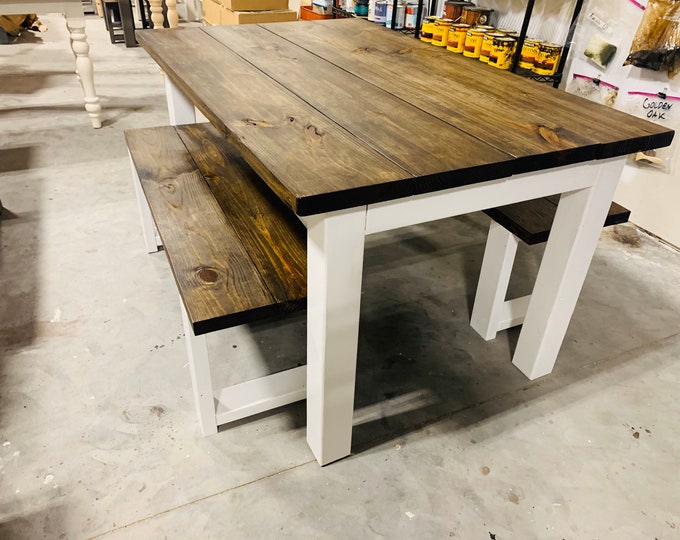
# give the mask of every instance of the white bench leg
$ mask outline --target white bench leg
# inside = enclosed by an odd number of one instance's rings
[[[164,74],[165,82],[167,104],[168,108],[170,125],[183,125],[196,123],[196,111],[194,105],[174,83],[170,79],[166,74]]]
[[[131,156],[130,157],[131,167],[134,185],[141,222],[144,242],[148,253],[157,252],[162,243],[157,233],[151,212],[142,188],[141,183]]]
[[[350,455],[356,369],[365,229],[365,209],[354,209],[330,214],[313,216],[305,220],[308,230],[308,275],[307,406],[307,441],[319,464],[324,465]]]
[[[620,176],[625,162],[626,157],[609,160],[596,166],[593,173],[597,175],[597,182],[592,187],[566,193],[561,196],[551,231],[512,362],[531,380],[551,372],[566,332],[583,284]]]
[[[470,323],[473,329],[486,340],[495,339],[497,331],[503,329],[501,322],[504,318],[505,299],[517,248],[519,239],[493,220],[490,226]]]
[[[189,363],[196,410],[201,430],[204,436],[217,433],[216,408],[207,348],[207,339],[205,335],[195,336],[183,304],[180,300]]]

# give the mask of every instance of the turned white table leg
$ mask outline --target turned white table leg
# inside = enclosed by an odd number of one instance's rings
[[[78,18],[68,18],[66,22],[70,37],[71,48],[76,58],[76,72],[80,80],[84,95],[85,108],[89,115],[94,128],[101,128],[101,108],[100,99],[96,94],[94,83],[94,72],[92,63],[89,57],[89,53],[90,47],[86,40],[85,25],[85,20]]]
[[[179,19],[176,7],[177,3],[177,0],[166,0],[167,12],[167,17],[168,23],[170,28],[178,28],[179,23]]]
[[[150,7],[151,13],[151,17],[153,24],[153,29],[162,29],[164,24],[164,20],[162,4],[162,0],[149,0]]]

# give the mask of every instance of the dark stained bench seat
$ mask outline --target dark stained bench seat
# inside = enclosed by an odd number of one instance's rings
[[[304,308],[306,304],[306,230],[295,214],[276,197],[221,134],[208,124],[197,124],[129,130],[125,135],[131,158],[147,249],[155,252],[160,239],[170,265],[181,300],[192,379],[199,418],[204,434],[215,433],[219,425],[305,398],[305,366],[215,391],[212,386],[205,334],[245,323],[276,317]]]
[[[532,245],[547,242],[560,198],[556,195],[485,210],[486,214],[492,219],[488,237],[471,317],[471,326],[486,340],[494,339],[498,331],[513,327],[523,323],[531,299],[531,295],[506,300],[507,290],[519,241]],[[612,203],[603,225],[604,227],[628,222],[630,214],[629,210],[616,203]]]
[[[542,243],[547,241],[559,200],[559,195],[556,195],[485,210],[487,215],[525,243],[531,245]],[[603,227],[625,223],[629,220],[630,211],[613,201]]]

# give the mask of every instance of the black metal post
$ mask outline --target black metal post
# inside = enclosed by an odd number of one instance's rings
[[[398,0],[393,0],[392,6],[393,8],[392,18],[390,23],[390,27],[393,31],[394,30],[396,25],[397,11]]]
[[[563,74],[564,69],[570,49],[572,40],[575,32],[576,24],[581,12],[583,6],[584,0],[577,0],[572,17],[567,37],[563,48],[562,53],[555,76],[553,84],[554,88],[558,88]]]
[[[522,49],[527,33],[529,24],[532,14],[535,2],[535,0],[528,0],[524,18],[520,32],[519,38],[516,45],[516,49],[515,53],[511,67],[511,71],[515,73],[521,54]]]
[[[420,34],[421,26],[423,18],[424,0],[418,0],[418,9],[415,26],[414,36],[416,39],[420,39]]]

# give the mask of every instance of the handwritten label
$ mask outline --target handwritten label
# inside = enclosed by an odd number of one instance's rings
[[[596,8],[587,15],[587,19],[598,27],[605,32],[612,33],[613,29],[613,26],[611,22],[611,19],[607,13],[600,9]]]
[[[649,98],[645,98],[643,101],[642,106],[646,117],[651,120],[661,120],[663,121],[668,120],[667,115],[672,110],[673,104],[665,100]]]

